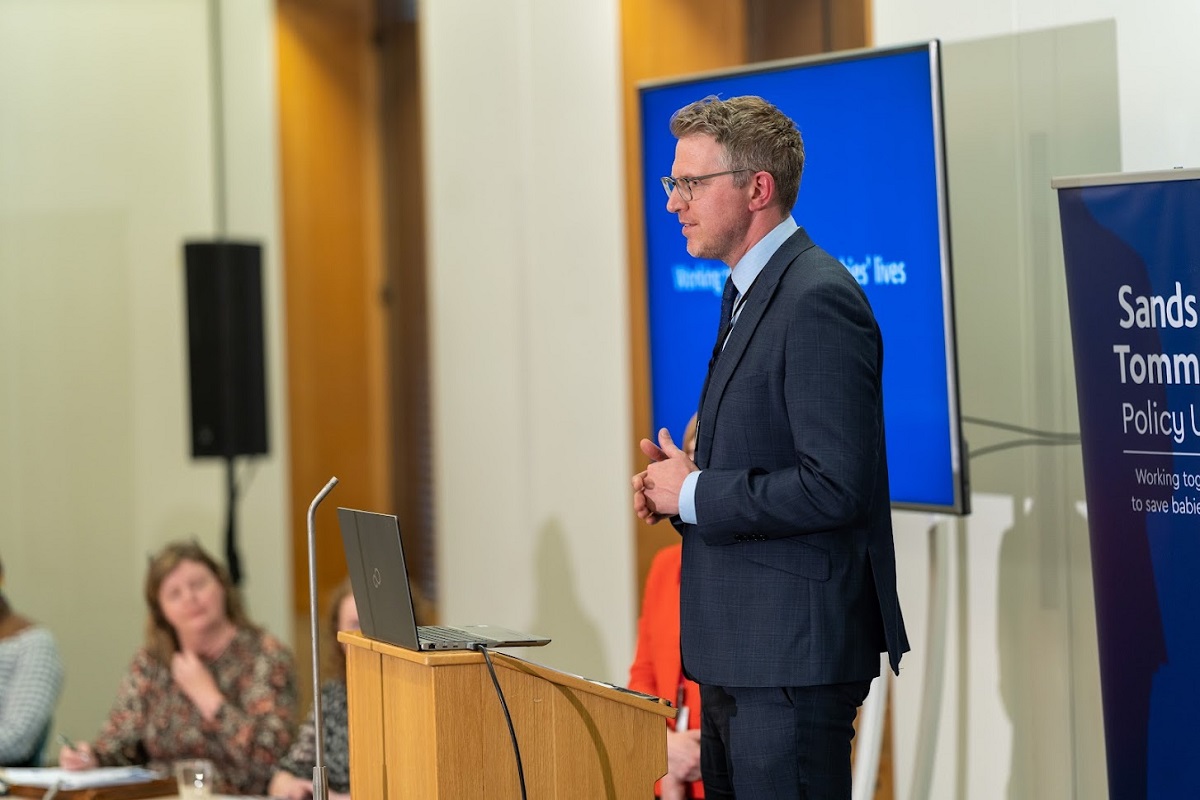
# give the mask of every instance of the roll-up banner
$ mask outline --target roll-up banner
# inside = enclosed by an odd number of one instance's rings
[[[1076,379],[1095,598],[1109,789],[1112,798],[1200,798],[1200,581],[1200,299],[1200,169],[1162,172],[1054,179],[1052,186],[1058,191]]]

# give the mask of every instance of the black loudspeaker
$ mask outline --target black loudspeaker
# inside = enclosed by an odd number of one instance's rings
[[[190,376],[190,402],[193,457],[255,455],[268,453],[261,265],[263,248],[257,243],[223,241],[185,242],[186,290]]]

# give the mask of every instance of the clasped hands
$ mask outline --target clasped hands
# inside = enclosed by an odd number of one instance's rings
[[[682,485],[688,474],[698,469],[693,461],[674,443],[668,429],[662,428],[659,432],[657,445],[648,439],[642,439],[639,444],[641,450],[651,461],[647,468],[631,478],[634,494],[633,502],[635,513],[648,524],[654,524],[665,518],[679,513],[679,496]]]

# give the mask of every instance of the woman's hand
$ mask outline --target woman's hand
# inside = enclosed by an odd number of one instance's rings
[[[225,699],[208,669],[197,654],[189,649],[173,654],[171,665],[171,671],[174,681],[200,711],[205,720],[214,719]]]
[[[668,774],[685,783],[701,779],[700,768],[700,729],[691,729],[682,731],[667,730]]]
[[[667,775],[662,778],[659,785],[660,791],[659,796],[660,800],[687,800],[687,789],[689,784],[674,777],[668,773]]]
[[[64,745],[60,748],[59,759],[59,767],[68,770],[78,770],[94,768],[98,765],[90,744],[86,742],[78,742],[72,747]]]
[[[312,781],[297,777],[285,771],[281,770],[275,773],[270,782],[268,789],[268,796],[272,798],[281,798],[285,800],[305,800],[312,797],[313,793]]]

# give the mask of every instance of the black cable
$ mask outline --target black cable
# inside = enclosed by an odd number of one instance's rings
[[[234,586],[240,586],[242,581],[242,574],[240,558],[237,545],[236,510],[238,499],[238,489],[235,474],[235,456],[226,456],[227,512],[225,545],[226,565],[229,573],[230,579]]]
[[[240,497],[256,475],[257,465],[253,462],[245,466],[238,478],[234,456],[228,456],[226,461],[227,469],[227,506],[225,548],[226,552],[226,562],[232,584],[240,587],[243,576],[237,540],[236,508]]]
[[[1077,444],[1079,440],[1054,440],[1039,438],[1028,438],[1008,441],[980,448],[969,453],[969,458],[974,459],[990,453],[1026,446],[1061,446]]]
[[[995,452],[1027,446],[1059,446],[1079,444],[1081,440],[1081,434],[1044,431],[1001,421],[963,415],[962,422],[1018,433],[1026,434],[1028,438],[1006,441],[972,450],[967,450],[967,461]]]
[[[240,471],[240,475],[235,481],[237,492],[239,496],[246,492],[257,474],[258,464],[254,459],[247,459],[247,463],[245,463]]]
[[[969,423],[1033,436],[1058,440],[1079,441],[1079,433],[1065,433],[1042,431],[1009,423],[964,415],[961,420],[965,423]]]
[[[522,800],[526,800],[527,796],[522,761],[514,728],[508,707],[491,660],[488,648],[480,643],[476,648],[482,652],[507,723],[515,756],[520,786]]]

